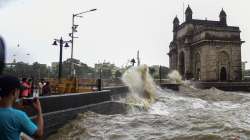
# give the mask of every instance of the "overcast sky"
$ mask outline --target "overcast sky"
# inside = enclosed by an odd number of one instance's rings
[[[52,46],[53,39],[62,37],[66,40],[70,39],[68,34],[71,30],[71,26],[72,14],[95,8],[99,9],[93,12],[84,14],[82,18],[78,18],[74,21],[79,25],[77,36],[80,38],[74,40],[74,57],[91,66],[95,63],[104,61],[114,63],[119,66],[127,65],[128,59],[135,58],[137,50],[140,50],[141,63],[152,65],[161,65],[168,66],[169,60],[167,53],[169,49],[169,44],[172,39],[172,24],[173,18],[177,15],[182,23],[183,19],[183,5],[189,4],[193,11],[193,18],[199,19],[218,20],[219,12],[223,7],[228,17],[228,24],[232,26],[239,26],[242,32],[241,39],[247,42],[242,45],[242,61],[249,61],[246,68],[250,68],[249,41],[250,35],[250,19],[247,14],[249,10],[250,1],[248,0],[168,0],[0,0],[0,33],[4,38],[7,45],[7,61],[9,62],[16,58],[17,60],[31,63],[36,61],[50,65],[51,62],[57,62],[59,58],[59,47]],[[64,49],[63,60],[70,58],[70,48]]]

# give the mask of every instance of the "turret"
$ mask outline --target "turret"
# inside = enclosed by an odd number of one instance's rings
[[[178,28],[179,24],[179,20],[177,16],[176,16],[173,21],[173,31],[175,32]]]
[[[227,24],[227,16],[224,10],[222,9],[219,16],[220,20],[220,22],[221,24],[226,26]]]
[[[186,22],[193,20],[192,19],[192,14],[193,14],[192,10],[189,5],[188,6],[185,12]]]

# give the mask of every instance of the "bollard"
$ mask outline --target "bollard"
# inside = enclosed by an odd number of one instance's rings
[[[102,85],[102,80],[101,79],[97,79],[97,85],[98,91],[99,91],[103,90],[101,89]]]

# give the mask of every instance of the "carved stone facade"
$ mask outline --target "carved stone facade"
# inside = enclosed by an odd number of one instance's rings
[[[178,70],[184,79],[192,79],[206,81],[234,81],[241,80],[242,75],[241,64],[241,45],[243,42],[240,37],[240,31],[239,27],[227,26],[227,17],[225,11],[222,9],[219,16],[220,21],[202,20],[192,19],[192,11],[189,5],[185,12],[186,18],[185,22],[180,25],[177,17],[176,16],[173,22],[173,39],[171,42],[169,47],[170,69],[174,70],[174,69]]]

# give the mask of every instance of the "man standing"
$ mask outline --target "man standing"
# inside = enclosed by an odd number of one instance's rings
[[[25,112],[12,108],[13,105],[17,98],[19,97],[20,87],[21,86],[19,81],[16,77],[10,76],[0,76],[0,129],[0,140],[19,140],[20,138],[20,133],[22,132],[30,136],[35,138],[40,137],[43,135],[43,130],[44,124],[42,115],[42,111],[39,99],[37,99],[33,102],[33,106],[37,112],[37,115],[36,120],[37,126],[32,122]]]
[[[42,90],[45,85],[45,83],[44,79],[41,79],[39,83],[38,82],[39,90],[39,95],[43,95]]]
[[[30,88],[30,86],[27,80],[27,78],[23,78],[21,84],[21,94],[20,92],[21,96],[19,97],[28,97]]]
[[[46,82],[45,87],[44,85],[42,91],[43,95],[46,95],[44,96],[48,95],[47,96],[50,95],[51,95],[51,90],[50,83],[48,82]]]

